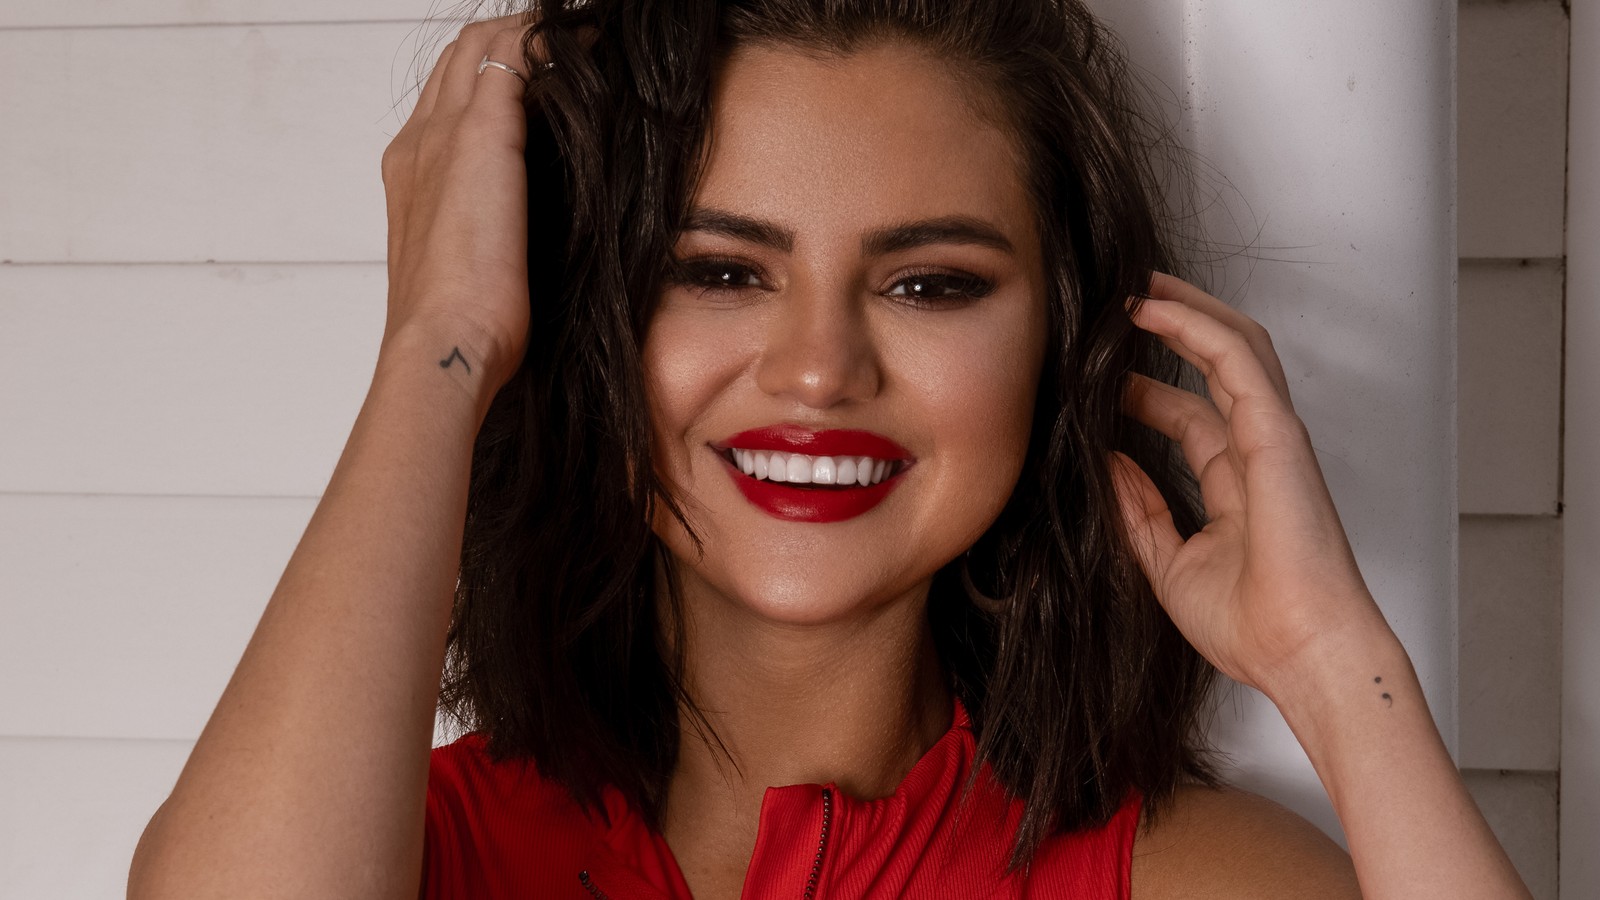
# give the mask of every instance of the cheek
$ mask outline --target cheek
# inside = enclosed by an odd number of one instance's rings
[[[1002,319],[956,334],[935,352],[919,352],[911,380],[923,386],[921,391],[928,409],[940,420],[935,435],[948,435],[946,451],[985,454],[1008,469],[1019,470],[1026,447],[1044,352],[1043,322],[1020,314],[1013,319]]]
[[[718,329],[690,312],[664,309],[652,317],[641,353],[652,431],[652,451],[657,469],[666,472],[680,471],[685,464],[685,453],[695,421],[717,402],[727,385],[736,378],[740,367],[739,340],[731,340],[727,328]],[[699,435],[701,443],[715,436]]]
[[[982,328],[964,329],[959,340],[943,343],[940,354],[922,357],[914,377],[922,386],[920,403],[929,420],[933,466],[928,469],[931,502],[923,512],[922,532],[941,559],[952,558],[976,541],[1000,514],[1015,489],[1027,455],[1041,366],[1045,353],[1045,316],[1033,317],[1020,310],[1016,319],[989,319]]]

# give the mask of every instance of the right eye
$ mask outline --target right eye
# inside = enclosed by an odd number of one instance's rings
[[[704,290],[739,290],[762,286],[761,274],[749,265],[726,259],[706,258],[681,261],[676,261],[673,267],[673,281],[676,285]]]

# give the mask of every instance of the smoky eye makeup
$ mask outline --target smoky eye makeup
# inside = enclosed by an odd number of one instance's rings
[[[903,298],[905,302],[921,306],[939,306],[960,305],[983,299],[994,291],[996,285],[987,278],[971,273],[957,270],[929,269],[902,274],[886,291],[886,295]]]
[[[674,258],[669,263],[667,277],[668,285],[703,291],[737,291],[763,287],[766,279],[759,268],[749,263],[729,257],[713,256],[703,256],[684,259]]]
[[[912,307],[932,309],[969,305],[990,296],[997,287],[993,280],[970,271],[952,267],[926,266],[895,273],[879,291],[882,296]],[[664,281],[667,286],[690,290],[702,295],[735,294],[769,288],[770,281],[759,265],[737,257],[718,254],[708,254],[701,256],[674,257],[670,260]]]

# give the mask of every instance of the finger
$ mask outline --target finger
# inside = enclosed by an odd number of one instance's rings
[[[1287,378],[1268,331],[1253,319],[1196,286],[1173,276],[1157,272],[1152,277],[1150,295],[1162,299],[1175,300],[1209,315],[1241,333],[1261,361],[1286,402],[1292,405]]]
[[[528,33],[534,26],[525,25],[500,30],[491,38],[475,70],[477,75],[471,104],[479,104],[486,100],[488,109],[504,108],[506,101],[516,101],[519,109],[536,69],[543,68],[544,60],[529,60],[528,55]],[[497,66],[484,64],[484,59],[515,69],[516,75]],[[542,51],[534,50],[543,56]]]
[[[1137,373],[1132,373],[1123,396],[1124,412],[1172,440],[1179,443],[1192,470],[1199,473],[1216,454],[1225,451],[1227,444],[1227,425],[1212,403],[1197,395]]]
[[[1228,426],[1211,402],[1195,394],[1139,374],[1133,373],[1122,398],[1125,413],[1177,443],[1190,469],[1195,473],[1209,517],[1214,518],[1244,509],[1244,490],[1228,453]]]
[[[452,41],[444,49],[427,78],[417,104],[407,124],[415,123],[419,127],[427,123],[438,97],[440,86],[444,79],[444,74],[458,46],[457,42]]]
[[[529,13],[470,23],[462,29],[456,41],[457,46],[446,72],[438,100],[438,114],[455,118],[465,109],[480,82],[478,70],[482,58],[487,55],[516,69],[524,76],[528,76],[520,49],[508,54],[498,50],[507,58],[502,59],[492,56],[490,46],[500,33],[510,29],[519,34],[531,25]],[[509,82],[519,90],[516,96],[521,97],[521,86],[516,78],[497,69],[493,74]]]
[[[1127,535],[1141,567],[1159,599],[1165,595],[1163,587],[1168,569],[1184,543],[1176,528],[1168,505],[1146,473],[1127,455],[1115,451],[1110,454],[1110,468]]]
[[[1234,404],[1244,399],[1262,408],[1292,413],[1285,398],[1244,335],[1209,315],[1180,302],[1151,297],[1139,303],[1133,317],[1134,324],[1159,336],[1180,355],[1198,368],[1205,377],[1214,403],[1225,420],[1232,421]]]

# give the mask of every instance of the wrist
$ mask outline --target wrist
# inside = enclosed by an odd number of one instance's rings
[[[1352,677],[1372,667],[1391,668],[1400,665],[1407,674],[1412,672],[1409,657],[1369,594],[1360,602],[1344,607],[1360,609],[1360,614],[1343,614],[1335,625],[1315,628],[1310,637],[1268,671],[1261,673],[1255,685],[1284,712],[1301,707],[1319,705],[1334,697],[1342,696],[1349,690]],[[1367,680],[1384,676],[1383,672],[1373,672]]]
[[[1317,772],[1343,828],[1364,892],[1371,897],[1527,897],[1514,872],[1467,792],[1434,721],[1408,654],[1373,606],[1372,616],[1310,645],[1273,678],[1269,692]]]
[[[1349,597],[1349,602],[1335,602],[1337,597],[1324,597],[1319,605],[1339,613],[1330,613],[1322,623],[1304,628],[1306,636],[1268,668],[1251,674],[1251,683],[1284,711],[1306,705],[1313,705],[1347,689],[1349,674],[1376,665],[1394,665],[1395,658],[1405,658],[1407,672],[1412,668],[1405,650],[1371,595],[1363,589],[1358,597]]]
[[[1375,622],[1352,623],[1349,627],[1320,635],[1261,685],[1262,692],[1273,702],[1319,771],[1332,763],[1331,756],[1362,731],[1379,723],[1415,719],[1432,722],[1418,677],[1406,651],[1382,617],[1374,615]]]
[[[448,319],[433,319],[426,321],[413,321],[385,331],[379,354],[374,380],[421,381],[432,384],[449,384],[453,388],[444,395],[460,397],[472,412],[474,426],[481,424],[493,399],[510,375],[501,354],[483,332],[469,323]]]

